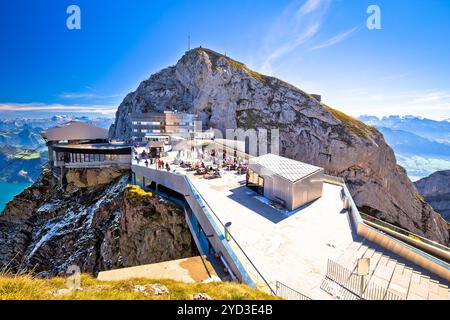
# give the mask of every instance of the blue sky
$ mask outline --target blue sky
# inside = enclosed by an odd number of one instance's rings
[[[308,92],[321,94],[326,103],[352,115],[371,114],[377,115],[410,114],[437,119],[450,119],[450,2],[446,0],[303,0],[293,1],[229,0],[161,1],[115,0],[27,1],[18,0],[0,2],[0,116],[54,113],[105,114],[111,116],[126,94],[136,88],[140,82],[162,68],[175,64],[187,48],[187,36],[191,36],[191,47],[201,45],[229,55],[256,70],[286,80]],[[370,30],[366,28],[367,6],[377,4],[381,10],[382,30]],[[68,30],[66,26],[66,9],[73,3],[81,8],[81,30]]]

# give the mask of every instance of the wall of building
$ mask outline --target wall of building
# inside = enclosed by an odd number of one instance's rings
[[[285,202],[286,208],[290,210],[292,206],[292,183],[258,164],[254,163],[250,163],[248,168],[255,172],[260,176],[264,178],[264,196],[269,199],[275,201],[283,200]]]
[[[134,114],[131,116],[132,128],[132,136],[135,141],[140,141],[144,138],[146,134],[165,134],[185,136],[186,135],[193,134],[196,116],[192,114],[169,112],[163,113],[152,113]]]
[[[323,182],[323,169],[313,174],[298,182],[294,183],[274,173],[258,164],[253,163],[249,164],[249,168],[264,178],[264,196],[269,199],[274,201],[283,200],[285,203],[286,209],[293,210],[322,196]]]
[[[287,209],[291,210],[292,204],[292,183],[285,179],[277,175],[269,175],[264,177],[264,195],[268,198],[274,201],[279,201],[279,199],[283,200]]]
[[[292,208],[294,209],[308,203],[321,197],[323,188],[323,170],[321,170],[293,184],[292,193]]]

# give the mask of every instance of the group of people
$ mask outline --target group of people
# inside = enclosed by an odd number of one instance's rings
[[[171,169],[169,164],[167,161],[166,163],[158,157],[155,158],[151,156],[151,154],[144,149],[139,154],[139,145],[137,145],[133,148],[134,156],[134,160],[139,164],[141,160],[143,160],[146,167],[150,165],[156,164],[156,167],[158,170],[165,169],[168,171],[172,170]]]
[[[215,150],[198,150],[194,149],[190,151],[193,152],[197,151],[201,156],[201,157],[196,158],[200,160],[193,163],[183,161],[182,159],[181,151],[179,151],[174,163],[178,164],[183,168],[188,168],[188,170],[196,171],[196,174],[206,174],[212,172],[214,176],[219,177],[220,175],[220,168],[223,167],[233,171],[237,171],[241,174],[246,172],[246,168],[242,162],[238,158],[236,154],[232,158],[223,151],[222,160],[220,158],[220,154]],[[164,169],[171,172],[171,168],[168,162],[164,162],[159,156],[153,157],[149,151],[144,148],[140,148],[138,144],[133,147],[134,156],[134,160],[139,164],[142,160],[147,168],[150,165],[155,165],[158,170]],[[214,165],[205,165],[205,161],[209,161],[210,159]]]

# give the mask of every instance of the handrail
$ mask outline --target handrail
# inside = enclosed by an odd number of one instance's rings
[[[312,300],[311,298],[284,284],[279,281],[276,281],[276,295],[286,299],[289,300]]]
[[[394,231],[402,234],[408,236],[412,236],[416,238],[420,238],[420,241],[436,247],[442,250],[450,252],[450,248],[431,240],[402,228],[396,226],[387,222],[367,214],[359,211],[353,201],[351,194],[349,200],[351,204],[352,209],[358,212],[358,219],[367,220],[369,221],[374,220],[373,223],[381,225],[386,227]],[[335,182],[339,184],[341,183],[347,196],[347,193],[350,194],[347,189],[344,179],[339,177],[335,177],[327,175],[324,175],[325,181],[330,182]]]
[[[258,276],[262,279],[264,283],[269,289],[271,294],[276,295],[276,293],[271,286],[251,260],[242,248],[237,241],[229,231],[228,234],[233,241],[234,243],[250,264],[256,272]],[[211,207],[198,190],[189,180],[189,179],[186,175],[185,177],[187,182],[190,187],[201,199],[208,208],[208,209],[214,216],[223,228],[225,228],[225,226],[217,215]]]
[[[358,225],[365,226],[363,227],[371,228],[377,232],[382,234],[387,237],[388,237],[408,250],[415,253],[436,264],[444,268],[449,269],[449,264],[434,256],[415,246],[386,233],[366,223],[362,217],[349,191],[343,178],[326,175],[324,175],[324,181],[338,185],[342,186],[344,193],[349,201],[350,209],[349,211],[353,218],[358,233],[359,235],[359,230]]]
[[[439,249],[447,252],[450,253],[450,248],[443,245],[434,241],[428,239],[414,233],[408,231],[408,230],[401,228],[382,220],[372,216],[363,212],[360,212],[360,214],[364,220],[366,220],[373,223],[392,230],[395,232],[402,234],[406,236],[411,237],[416,240],[421,241],[427,244],[435,247]]]
[[[389,289],[390,285],[390,281],[385,287],[376,283],[371,280],[371,274],[369,277],[357,275],[354,271],[347,268],[328,258],[326,276],[324,277],[339,285],[346,290],[359,299],[364,300],[403,300],[407,298],[396,294]]]

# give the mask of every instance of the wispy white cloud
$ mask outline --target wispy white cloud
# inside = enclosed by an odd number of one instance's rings
[[[93,98],[94,96],[94,94],[90,93],[76,93],[64,92],[59,95],[60,98],[69,99],[82,99]]]
[[[321,5],[323,1],[321,0],[308,0],[299,8],[298,13],[301,15],[305,15],[310,13],[320,8]]]
[[[328,92],[325,99],[329,104],[340,106],[342,110],[354,116],[358,116],[362,114],[369,114],[381,117],[391,115],[418,115],[432,119],[441,120],[450,118],[450,91],[434,89],[413,91],[389,91],[383,92],[379,91],[375,88],[370,88],[359,92],[340,91],[338,92]]]
[[[261,71],[265,73],[272,74],[273,64],[288,54],[294,52],[296,49],[305,44],[316,36],[321,28],[330,4],[332,0],[308,0],[306,1],[295,1],[285,8],[281,14],[274,21],[264,39],[261,52],[262,56],[260,67]]]
[[[32,112],[41,111],[67,112],[80,113],[95,113],[108,114],[115,113],[117,109],[117,106],[103,105],[72,105],[56,104],[34,103],[0,103],[0,112],[20,112],[27,111]]]
[[[413,104],[434,103],[443,104],[448,105],[450,102],[450,92],[442,91],[431,91],[416,97],[414,99],[412,102]]]
[[[360,28],[356,27],[355,27],[343,32],[342,32],[338,34],[319,44],[312,47],[311,50],[316,50],[332,46],[338,44],[342,42],[348,38],[356,31]]]
[[[315,35],[318,31],[320,27],[320,23],[316,23],[309,26],[306,30],[299,34],[298,34],[296,38],[289,42],[287,42],[274,49],[274,50],[265,60],[262,66],[263,72],[271,72],[271,66],[274,61],[291,52],[295,49],[300,45],[304,43]]]
[[[103,95],[91,92],[64,92],[59,95],[60,98],[67,99],[110,99],[114,98],[123,97],[123,94],[119,94]]]

